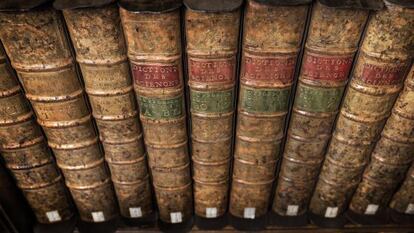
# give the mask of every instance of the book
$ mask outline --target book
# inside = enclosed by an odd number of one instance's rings
[[[230,196],[230,213],[237,218],[253,219],[262,217],[267,213],[270,202],[270,198],[282,141],[284,134],[285,122],[294,80],[296,65],[306,24],[309,1],[294,1],[290,2],[274,1],[260,1],[252,0],[247,2],[244,18],[239,95],[233,171],[233,181]]]
[[[412,134],[412,129],[414,126],[414,108],[411,106],[412,96],[414,92],[414,65],[411,69],[405,81],[405,85],[396,102],[393,107],[391,115],[388,119],[381,134],[381,136],[374,149],[369,163],[365,169],[361,182],[358,186],[350,202],[349,209],[355,213],[362,215],[374,215],[386,209],[394,191],[403,180],[406,172],[414,159],[412,155],[414,138]]]
[[[30,101],[37,116],[37,120],[42,127],[48,140],[48,144],[52,149],[58,165],[64,176],[66,185],[69,189],[79,213],[81,220],[88,222],[100,222],[110,220],[118,215],[118,209],[113,188],[105,162],[95,127],[81,83],[79,79],[65,32],[61,14],[49,6],[45,6],[27,11],[18,11],[2,12],[0,16],[0,36],[13,67],[17,72],[27,97]]]
[[[236,74],[241,11],[240,7],[243,1],[196,1],[188,0],[184,2],[186,6],[185,17],[185,30],[189,93],[190,97],[191,127],[191,139],[193,170],[195,215],[205,218],[217,218],[223,216],[227,210],[228,200],[228,189],[232,151],[234,113],[235,109],[235,96]]]
[[[128,51],[127,53],[129,58],[134,82],[134,87],[139,107],[145,142],[151,174],[161,222],[173,224],[185,223],[191,220],[193,212],[192,184],[190,172],[190,162],[188,151],[185,104],[181,48],[180,9],[181,1],[120,1],[120,14]]]
[[[92,4],[78,4],[65,1],[55,1],[54,6],[62,10],[72,43],[76,53],[76,59],[79,64],[92,110],[92,114],[96,121],[99,134],[105,153],[105,160],[109,166],[120,210],[121,216],[128,218],[139,218],[146,217],[153,213],[151,190],[141,126],[138,117],[138,111],[126,51],[126,46],[124,40],[118,8],[116,4],[106,4],[106,1],[96,1]]]
[[[301,65],[300,72],[285,145],[281,167],[275,193],[272,210],[279,215],[286,216],[300,216],[306,213],[315,183],[318,177],[321,164],[324,158],[326,147],[331,137],[334,121],[337,115],[343,94],[363,30],[370,10],[354,8],[346,3],[333,7],[326,5],[321,1],[316,1],[313,7]]]
[[[352,78],[347,90],[337,121],[332,140],[329,145],[324,163],[310,205],[311,213],[328,218],[334,218],[340,216],[347,207],[351,197],[361,179],[365,167],[370,157],[373,147],[378,140],[386,120],[390,115],[393,104],[402,88],[405,75],[409,68],[413,54],[410,48],[414,23],[413,10],[387,2],[384,8],[373,13],[369,20],[356,63],[352,74]]]
[[[412,216],[414,213],[414,192],[412,186],[413,188],[414,182],[414,166],[413,164],[407,174],[405,179],[397,191],[393,196],[389,205],[390,208],[402,214],[407,214]]]
[[[10,67],[6,60],[6,56],[1,47],[0,48],[0,91],[0,150],[1,156],[6,166],[10,171],[22,192],[25,196],[35,215],[39,223],[53,223],[67,220],[71,218],[75,213],[67,190],[65,186],[60,172],[56,166],[55,162],[41,130],[35,119],[32,109]]]

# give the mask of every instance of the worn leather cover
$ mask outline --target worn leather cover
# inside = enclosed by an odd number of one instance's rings
[[[119,3],[120,6],[125,9],[132,12],[153,13],[160,13],[165,12],[172,11],[182,6],[182,0],[120,0]]]
[[[389,205],[389,207],[398,212],[398,213],[405,214],[412,216],[414,215],[414,205],[413,207],[414,199],[414,188],[413,190],[414,182],[414,163],[410,168],[406,175],[405,179],[397,191],[393,196]]]
[[[188,151],[186,123],[186,114],[184,102],[184,88],[181,51],[181,21],[179,9],[171,11],[153,13],[131,11],[121,7],[120,12],[124,34],[127,43],[128,55],[132,72],[134,87],[139,106],[140,115],[151,173],[161,221],[168,223],[181,223],[191,220],[193,211],[192,200],[190,166]]]
[[[78,208],[82,221],[100,221],[110,219],[118,214],[118,210],[112,185],[103,157],[98,138],[81,82],[77,73],[63,24],[61,13],[50,7],[25,12],[9,12],[0,14],[0,36],[12,65],[17,72],[26,94],[36,114],[38,123],[42,126],[48,140],[48,144],[52,148],[58,164],[62,171],[67,185]],[[51,196],[56,192],[50,191]]]
[[[1,47],[0,48],[0,74],[2,74],[0,81],[0,148],[1,158],[14,177],[17,185],[26,196],[28,202],[36,216],[38,221],[42,223],[50,223],[57,219],[47,217],[51,211],[55,211],[56,215],[62,220],[66,220],[73,216],[74,212],[61,177],[60,173],[57,168],[50,150],[47,146],[45,138],[41,131],[40,127],[37,123],[28,101],[24,96],[23,91],[9,66]],[[44,202],[52,203],[44,206]],[[47,191],[53,191],[46,194]]]
[[[239,218],[259,218],[264,216],[271,201],[270,195],[276,172],[276,166],[280,156],[280,149],[282,143],[293,83],[295,78],[296,62],[299,54],[308,12],[308,5],[284,6],[271,6],[253,1],[248,1],[244,22],[239,94],[233,173],[233,180],[230,198],[230,213]]]
[[[231,10],[227,9],[223,12],[210,12],[211,8],[207,11],[187,9],[185,13],[185,22],[187,62],[188,70],[191,113],[191,126],[193,172],[195,203],[195,213],[202,217],[219,217],[224,215],[227,209],[229,172],[233,137],[233,123],[235,108],[235,94],[237,61],[240,24],[240,10]],[[216,213],[210,216],[208,212],[209,208],[216,208]],[[217,198],[210,197],[211,193],[216,193]]]
[[[370,18],[352,73],[352,78],[348,86],[336,124],[332,139],[328,147],[325,160],[310,205],[310,209],[313,213],[321,216],[336,217],[344,212],[356,187],[351,185],[360,183],[365,167],[370,158],[374,161],[379,156],[371,155],[374,146],[379,139],[385,123],[390,114],[395,101],[403,87],[404,79],[410,67],[413,53],[414,9],[405,9],[400,6],[393,5],[382,10],[374,12]],[[332,196],[332,188],[337,192]],[[391,159],[396,163],[396,158]]]
[[[99,7],[107,5],[111,3],[116,2],[116,0],[55,0],[53,4],[53,5],[55,8],[60,10],[65,9],[88,8],[86,7]]]
[[[186,7],[194,11],[211,12],[226,12],[233,11],[237,9],[242,5],[243,1],[244,0],[184,0],[184,3]]]
[[[384,4],[383,4],[382,0],[318,0],[320,3],[329,7],[340,8],[350,8],[378,10],[382,8],[383,8]]]
[[[64,9],[63,13],[76,54],[76,59],[80,66],[86,90],[92,109],[92,113],[96,122],[105,153],[105,159],[109,166],[122,216],[129,218],[138,217],[136,211],[140,208],[142,218],[152,214],[152,204],[150,186],[144,147],[142,130],[138,117],[138,112],[129,65],[126,53],[126,47],[120,21],[119,8],[114,4],[98,8]],[[139,197],[133,193],[140,193]]]
[[[380,140],[378,141],[372,154],[370,162],[364,172],[363,178],[352,198],[349,209],[358,214],[374,215],[381,210],[385,210],[393,192],[403,179],[405,174],[413,160],[412,151],[414,151],[414,138],[411,132],[414,127],[414,107],[413,103],[414,83],[414,65],[405,81],[405,87],[394,105],[392,113],[382,131]]]
[[[295,100],[291,114],[287,140],[285,144],[282,164],[273,207],[273,211],[281,215],[295,216],[306,213],[314,185],[317,180],[319,169],[324,158],[326,146],[332,135],[332,128],[339,109],[344,90],[348,81],[353,62],[363,30],[368,18],[369,11],[360,9],[351,10],[327,7],[319,3],[313,5],[310,27],[305,46],[299,78],[297,85]]]

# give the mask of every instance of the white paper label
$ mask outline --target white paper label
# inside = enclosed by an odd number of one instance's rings
[[[92,212],[92,217],[94,222],[101,222],[105,221],[104,213],[101,211],[97,212]]]
[[[287,216],[297,216],[298,210],[299,210],[299,206],[297,205],[288,205],[286,213]]]
[[[365,211],[365,215],[375,215],[379,207],[378,205],[374,204],[369,204],[366,209]]]
[[[244,211],[244,218],[249,219],[254,219],[255,217],[255,208],[245,208]]]
[[[216,218],[217,216],[217,208],[213,207],[211,208],[206,208],[206,217],[209,218]]]
[[[55,222],[60,221],[62,220],[60,215],[58,211],[56,210],[54,211],[52,211],[46,212],[46,215],[50,223],[51,222]]]
[[[407,207],[406,211],[404,212],[407,214],[414,214],[414,203],[410,203]]]
[[[327,207],[325,214],[325,217],[328,218],[333,218],[337,217],[338,207]]]
[[[182,213],[180,212],[172,212],[171,214],[170,212],[171,223],[181,223],[182,221]]]
[[[131,207],[130,209],[129,207],[130,217],[133,218],[138,218],[142,217],[142,212],[140,207]]]

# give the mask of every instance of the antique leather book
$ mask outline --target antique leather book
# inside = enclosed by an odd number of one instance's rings
[[[243,1],[212,1],[208,0],[202,1],[191,1],[183,1],[186,5],[185,20],[186,46],[191,118],[191,138],[194,190],[195,215],[206,218],[215,218],[223,216],[227,210],[228,200],[229,171],[231,160],[231,155],[233,136],[233,127],[235,104],[234,98],[235,94],[237,59],[240,22],[240,7]],[[218,6],[221,2],[222,6]]]
[[[393,196],[390,203],[390,208],[402,214],[407,214],[413,216],[414,214],[414,188],[413,190],[414,184],[414,165],[411,165],[411,167],[408,172],[405,179],[402,184],[397,191]]]
[[[108,220],[118,215],[118,209],[112,185],[99,143],[98,138],[85,97],[83,88],[77,74],[67,39],[66,38],[61,14],[50,7],[45,7],[24,11],[1,12],[0,17],[0,36],[13,67],[17,72],[27,97],[30,101],[37,116],[37,120],[43,129],[56,158],[58,166],[62,171],[79,213],[82,220],[89,222],[100,222]]]
[[[290,2],[272,1],[248,1],[245,12],[243,37],[238,110],[232,184],[230,196],[230,213],[234,216],[239,218],[254,219],[263,216],[267,213],[270,202],[270,197],[282,140],[284,136],[285,119],[287,114],[297,59],[300,49],[306,23],[309,1]]]
[[[82,3],[87,1],[79,1],[77,5],[71,1],[54,1],[54,6],[63,9],[63,13],[76,54],[76,59],[80,66],[86,90],[92,109],[92,114],[96,121],[100,137],[105,153],[105,159],[109,166],[120,209],[121,216],[129,218],[139,218],[148,216],[153,212],[151,190],[143,140],[143,136],[138,117],[138,110],[133,87],[119,13],[119,9],[116,4],[104,4],[109,1],[96,1],[88,5]]]
[[[342,97],[365,24],[368,18],[369,11],[365,9],[346,8],[342,6],[330,7],[317,0],[313,7],[305,46],[295,98],[291,115],[287,138],[283,154],[283,159],[275,193],[272,210],[279,215],[286,216],[299,216],[306,213],[315,183],[319,173],[320,166],[324,158],[326,147],[331,136],[333,124],[339,109]]]
[[[145,143],[156,197],[161,221],[174,224],[185,222],[191,219],[193,211],[192,202],[192,184],[190,172],[190,162],[188,152],[186,121],[186,113],[184,103],[184,88],[181,51],[180,1],[120,1],[120,12],[123,29],[128,49],[128,56],[133,75],[135,91],[140,110],[140,118],[142,123]]]
[[[0,153],[6,166],[10,171],[35,214],[37,219],[41,223],[53,223],[70,219],[74,214],[74,210],[65,185],[41,130],[34,117],[33,111],[10,67],[6,60],[5,54],[0,46]]]
[[[392,195],[395,190],[402,180],[410,165],[414,159],[413,153],[414,149],[414,135],[412,131],[414,127],[414,67],[413,65],[405,81],[405,86],[403,90],[400,94],[385,125],[380,138],[376,145],[372,154],[370,162],[365,169],[362,180],[352,197],[349,208],[355,213],[363,215],[374,215],[381,211],[386,209]]]
[[[327,218],[334,218],[342,214],[348,205],[351,196],[360,181],[363,172],[375,144],[378,140],[386,120],[389,116],[394,103],[403,86],[403,80],[409,68],[413,53],[414,10],[387,2],[384,9],[374,12],[368,23],[366,31],[352,75],[352,79],[345,95],[333,135],[333,139],[328,147],[326,158],[310,204],[311,213]]]

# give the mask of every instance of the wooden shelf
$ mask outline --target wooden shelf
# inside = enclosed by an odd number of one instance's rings
[[[387,222],[383,224],[371,225],[366,225],[358,224],[353,221],[346,219],[348,221],[343,228],[337,227],[327,228],[318,226],[310,223],[304,226],[293,226],[267,225],[265,229],[256,231],[265,233],[270,232],[290,233],[315,232],[333,232],[337,233],[356,232],[362,233],[377,232],[392,232],[405,233],[414,232],[414,221],[410,223],[410,220],[405,219],[403,222],[410,224],[400,224],[393,222]],[[137,227],[126,225],[124,221],[120,219],[117,219],[115,225],[120,224],[116,232],[119,233],[131,233],[136,232],[138,233],[143,232],[150,233],[161,232],[158,226],[149,225],[149,227]],[[246,230],[242,231],[234,228],[232,224],[236,224],[239,222],[232,222],[229,217],[227,224],[224,228],[216,230],[209,230],[201,229],[195,224],[191,227],[191,232],[205,233],[214,232],[222,233],[229,232],[251,232]],[[170,230],[165,232],[178,233],[184,233],[184,230]],[[270,225],[271,223],[268,218],[265,222]],[[109,230],[106,226],[100,229]],[[211,226],[210,224],[204,224],[202,225]],[[244,221],[239,223],[245,225]],[[256,225],[256,223],[252,222],[250,224]],[[391,221],[391,215],[390,218],[386,221]],[[198,220],[194,219],[194,223]],[[79,230],[74,232],[79,233]],[[247,226],[250,226],[249,222]]]
[[[264,230],[257,232],[261,232],[265,233],[270,232],[290,233],[313,232],[361,232],[393,232],[406,233],[414,231],[414,225],[387,225],[371,226],[351,225],[347,225],[343,228],[338,229],[320,228],[314,225],[310,225],[303,227],[269,227]],[[160,232],[157,228],[150,228],[142,229],[144,228],[127,227],[122,228],[118,228],[117,232],[122,233],[145,232],[151,233]],[[208,232],[218,232],[222,233],[229,232],[238,232],[232,226],[228,226],[223,229],[219,230],[201,230],[196,227],[193,228],[191,232],[207,233]]]

